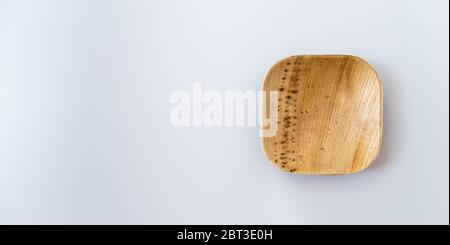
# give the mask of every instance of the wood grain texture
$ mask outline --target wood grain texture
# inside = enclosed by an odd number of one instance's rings
[[[368,167],[378,154],[380,148],[382,135],[382,90],[381,83],[374,69],[364,60],[355,56],[343,55],[305,55],[290,57],[282,60],[273,66],[267,75],[264,84],[264,91],[279,91],[278,106],[278,129],[275,137],[263,137],[262,141],[265,152],[270,161],[283,170],[291,173],[312,174],[349,174],[361,171]]]

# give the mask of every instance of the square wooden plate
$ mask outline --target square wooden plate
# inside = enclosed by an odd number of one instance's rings
[[[380,148],[382,135],[382,89],[381,82],[373,68],[364,60],[355,56],[343,55],[302,55],[287,58],[280,61],[271,68],[266,77],[264,84],[264,91],[278,91],[278,113],[277,132],[275,136],[262,138],[265,153],[271,162],[285,171],[294,173],[323,175],[328,174],[349,174],[361,171],[368,167],[378,154]],[[267,99],[265,103],[276,103]]]

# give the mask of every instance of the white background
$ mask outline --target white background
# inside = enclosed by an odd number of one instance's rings
[[[10,1],[0,0],[0,224],[326,224],[449,224],[449,77],[448,0],[302,1],[216,0],[82,1]],[[297,54],[351,54],[363,57],[373,65],[380,74],[384,88],[384,139],[380,155],[370,168],[360,174],[345,176],[306,176],[283,173],[269,163],[264,156],[256,127],[173,128],[169,122],[170,94],[176,90],[191,91],[193,82],[200,82],[206,90],[256,90],[261,88],[264,76],[272,64],[284,57]]]

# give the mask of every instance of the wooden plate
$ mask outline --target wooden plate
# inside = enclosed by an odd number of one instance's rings
[[[266,77],[264,84],[264,91],[279,91],[277,100],[278,116],[276,136],[270,137],[262,137],[263,146],[267,156],[272,163],[285,171],[294,173],[323,175],[328,174],[349,174],[361,171],[368,167],[378,154],[380,149],[382,134],[382,89],[381,82],[373,68],[364,60],[355,56],[341,55],[303,55],[290,57],[282,60],[273,66]],[[277,103],[267,99],[265,103]]]

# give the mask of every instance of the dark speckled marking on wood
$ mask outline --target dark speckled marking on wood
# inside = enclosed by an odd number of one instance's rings
[[[291,94],[295,95],[298,93],[299,77],[302,70],[299,66],[304,63],[299,61],[297,57],[291,70],[286,68],[283,72],[280,84],[279,92],[287,91],[289,93],[283,97],[278,100],[283,103],[281,103],[285,115],[280,122],[276,122],[281,125],[281,134],[282,136],[279,142],[282,147],[282,151],[279,158],[276,160],[280,159],[283,160],[282,165],[283,166],[289,162],[286,161],[296,161],[295,151],[289,148],[287,144],[289,140],[289,142],[295,142],[296,138],[295,134],[296,130],[294,127],[298,124],[296,122],[297,116],[292,117],[291,115],[297,112],[297,99],[295,96],[291,96]],[[284,65],[290,66],[292,62],[288,62]],[[280,99],[285,97],[285,100]]]

